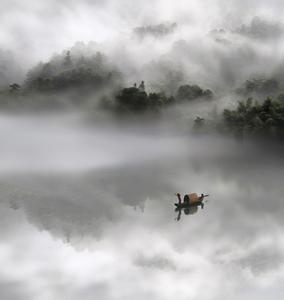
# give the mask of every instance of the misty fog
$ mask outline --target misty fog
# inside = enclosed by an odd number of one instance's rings
[[[280,15],[284,5],[281,1],[191,0],[118,1],[112,0],[54,1],[2,0],[0,14],[0,238],[0,298],[5,300],[96,299],[199,299],[203,300],[232,299],[282,299],[284,282],[283,157],[284,66],[283,62],[284,26]],[[189,211],[175,209],[176,193],[184,194],[209,194],[202,207],[198,206]]]
[[[282,156],[256,148],[252,145],[241,145],[232,139],[206,137],[200,138],[181,133],[180,127],[170,126],[164,119],[152,126],[148,122],[137,127],[113,122],[92,124],[80,115],[58,115],[35,117],[1,115],[0,127],[3,143],[0,153],[1,221],[1,275],[4,294],[8,299],[58,298],[67,294],[72,300],[85,296],[99,295],[104,299],[112,298],[110,292],[121,297],[137,295],[142,299],[148,294],[153,299],[172,299],[178,293],[182,299],[199,296],[203,299],[212,299],[225,295],[238,299],[249,293],[257,294],[275,289],[275,282],[283,280],[283,213],[282,196],[284,192],[282,182],[283,175]],[[183,215],[177,223],[173,204],[176,200],[175,192],[187,193],[191,191],[210,193],[209,202],[194,215]],[[201,288],[208,281],[207,290]]]

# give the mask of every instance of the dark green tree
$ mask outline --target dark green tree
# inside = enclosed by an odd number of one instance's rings
[[[181,101],[183,100],[187,100],[189,101],[197,99],[202,97],[205,98],[209,99],[213,97],[213,94],[211,90],[207,89],[208,90],[203,90],[202,88],[197,85],[183,85],[179,87],[179,88],[176,95],[177,100]]]
[[[225,127],[228,131],[233,133],[237,137],[249,136],[260,137],[267,137],[276,138],[281,140],[284,136],[284,103],[278,100],[272,100],[271,98],[267,98],[261,105],[257,102],[253,103],[251,98],[244,102],[239,102],[237,108],[234,110],[225,109],[223,113],[223,118]]]
[[[146,111],[149,106],[147,94],[145,92],[141,91],[137,88],[133,87],[129,88],[125,88],[121,90],[121,91],[115,98],[116,105],[119,110],[126,111],[135,112],[137,113]]]

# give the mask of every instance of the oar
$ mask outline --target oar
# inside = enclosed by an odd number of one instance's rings
[[[209,194],[203,196],[204,198],[209,196]],[[202,202],[207,203],[210,201],[208,200]]]

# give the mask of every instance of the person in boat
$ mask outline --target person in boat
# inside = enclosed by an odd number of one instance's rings
[[[202,210],[204,207],[203,199],[208,196],[210,195],[204,195],[202,192],[201,196],[199,196],[195,193],[185,195],[182,203],[182,199],[180,193],[176,193],[176,195],[178,198],[178,203],[174,204],[176,205],[176,209],[175,209],[178,213],[176,220],[179,221],[181,217],[182,211],[183,210],[186,215],[193,214],[197,212],[198,210],[198,206],[201,206]]]
[[[176,195],[178,198],[178,204],[181,205],[182,201],[181,202],[181,197],[180,193],[176,193]]]
[[[176,193],[176,195],[178,198],[178,205],[184,204],[185,205],[190,205],[190,195],[186,194],[183,199],[183,204],[181,199],[181,195],[180,193]],[[197,201],[195,201],[191,204],[197,203],[201,203],[202,209],[203,207],[202,203],[205,197],[209,196],[210,195],[205,195],[202,193],[197,199]]]
[[[176,205],[176,210],[178,213],[178,215],[176,219],[175,220],[179,221],[181,218],[182,211],[184,208],[184,213],[188,215],[189,213],[190,215],[190,207],[189,209],[190,204],[190,200],[189,195],[185,195],[182,202],[181,194],[180,193],[176,193],[176,195],[178,198],[178,203],[174,205]],[[197,212],[197,205],[195,209]]]

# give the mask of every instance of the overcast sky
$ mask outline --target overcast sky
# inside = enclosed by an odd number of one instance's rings
[[[1,0],[0,23],[1,28],[0,37],[0,44],[2,48],[14,50],[23,57],[34,62],[39,59],[45,59],[55,52],[71,46],[77,41],[87,42],[91,40],[99,42],[107,42],[111,40],[125,37],[135,27],[147,24],[156,24],[162,22],[176,22],[182,26],[188,26],[185,31],[201,31],[205,34],[208,30],[221,27],[233,27],[248,21],[256,15],[274,19],[279,16],[283,5],[283,1],[255,1],[220,0],[212,1],[206,0],[202,1],[194,0],[189,1],[185,0],[176,1],[166,0],[138,1],[120,0],[96,0],[92,1],[86,0],[79,1],[71,0],[58,1],[54,0],[40,0],[36,1],[30,0]]]
[[[14,53],[15,63],[10,62],[2,83],[3,87],[13,80],[23,84],[27,70],[40,61],[48,61],[53,54],[69,49],[78,41],[86,43],[93,41],[97,42],[97,50],[102,51],[114,62],[115,62],[131,84],[135,80],[145,79],[154,90],[158,90],[160,82],[168,82],[164,74],[182,72],[182,83],[195,83],[208,87],[215,91],[226,88],[233,89],[238,88],[246,79],[254,77],[270,77],[279,78],[283,73],[283,68],[284,32],[280,14],[284,4],[280,1],[256,1],[218,0],[214,1],[184,0],[177,1],[163,0],[144,1],[138,0],[134,2],[129,0],[63,1],[2,0],[0,15],[0,49],[10,50]],[[174,30],[168,34],[160,37],[149,34],[142,40],[135,35],[134,28],[177,23]],[[226,29],[226,34],[209,34],[213,29]],[[255,17],[259,17],[262,23],[252,23]],[[0,53],[0,62],[8,60]],[[246,26],[240,31],[242,25]]]

